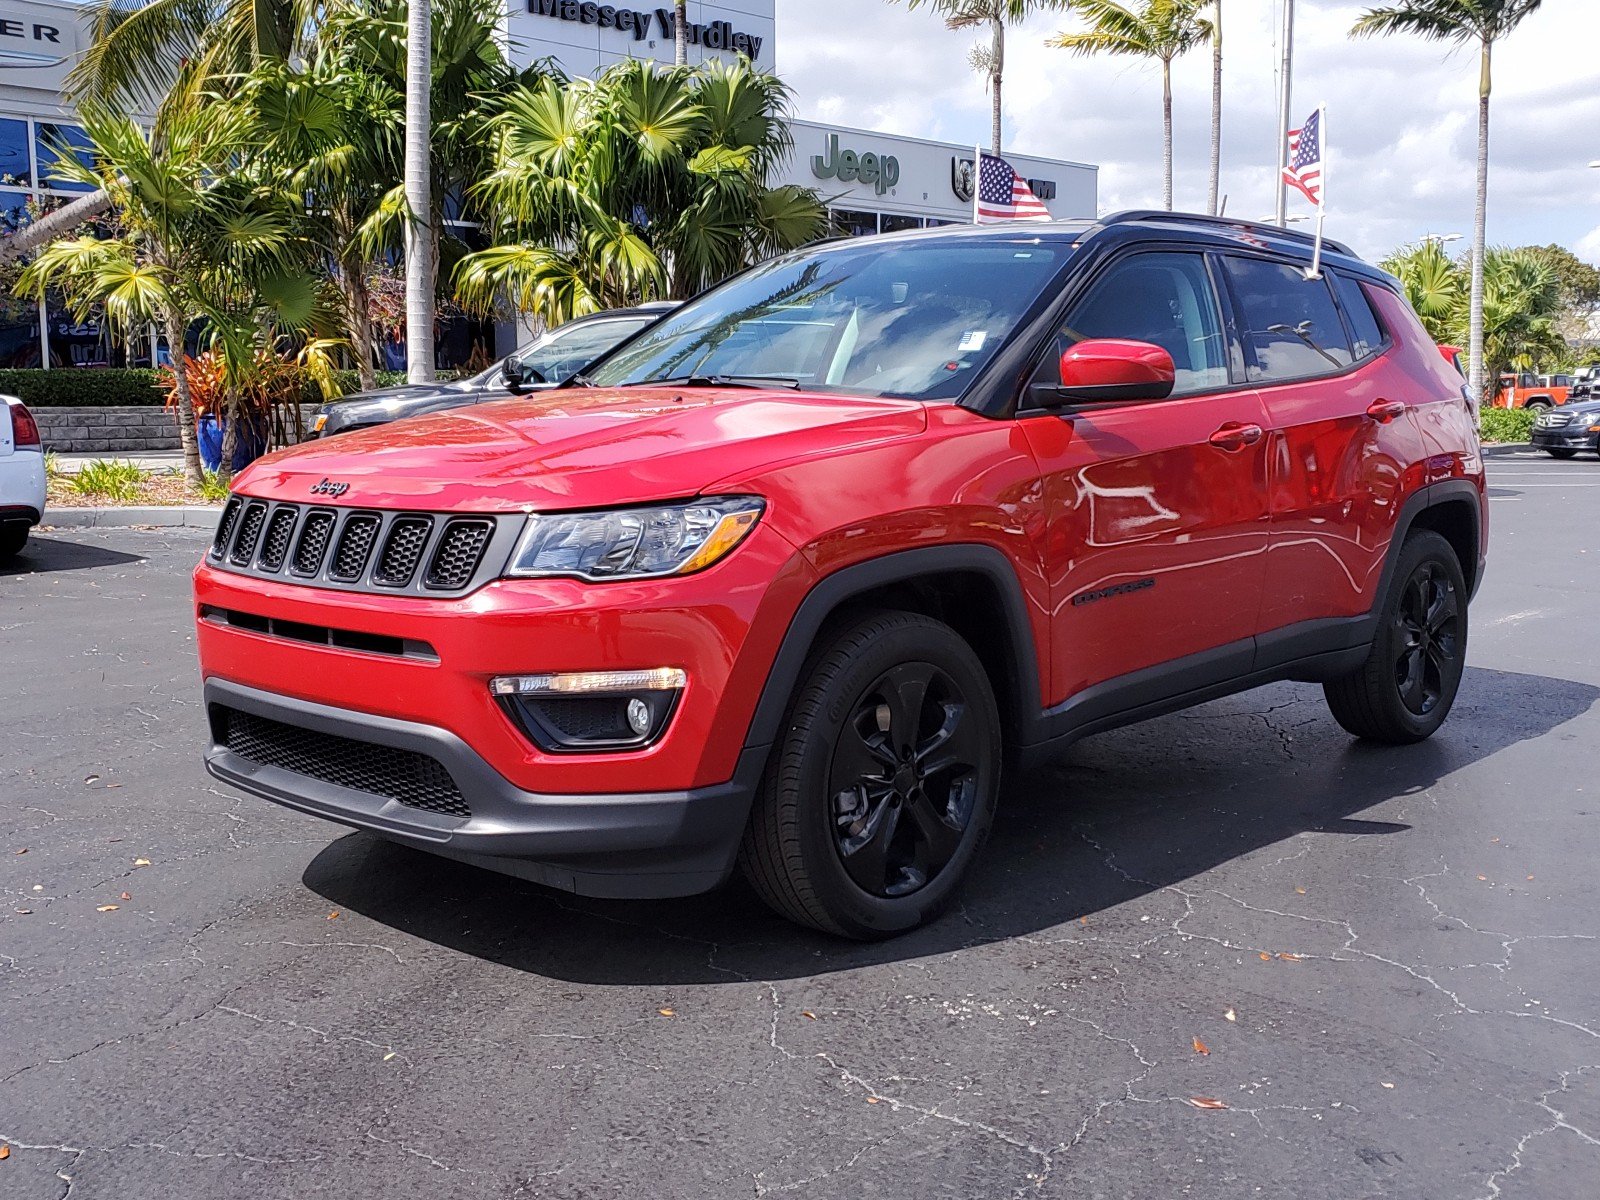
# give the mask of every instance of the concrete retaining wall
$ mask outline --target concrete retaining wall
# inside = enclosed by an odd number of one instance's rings
[[[46,449],[69,453],[101,453],[109,455],[179,449],[180,441],[176,417],[163,408],[155,406],[123,407],[39,407],[32,409]],[[315,410],[314,406],[304,406],[302,411],[306,429]]]

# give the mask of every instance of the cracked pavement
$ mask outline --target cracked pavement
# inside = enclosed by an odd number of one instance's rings
[[[934,926],[883,946],[844,944],[785,925],[740,888],[682,902],[620,903],[576,899],[417,853],[228,791],[205,777],[186,576],[205,539],[188,530],[49,532],[0,579],[0,890],[0,1142],[0,1197],[143,1200],[351,1196],[438,1197],[1277,1197],[1582,1198],[1600,1178],[1600,791],[1592,767],[1600,666],[1586,628],[1600,607],[1600,550],[1580,513],[1600,514],[1600,467],[1520,455],[1492,459],[1494,542],[1490,571],[1472,614],[1471,667],[1452,718],[1432,742],[1403,750],[1358,746],[1332,723],[1314,686],[1282,684],[1080,743],[1059,763],[1009,783],[997,828],[960,903]]]

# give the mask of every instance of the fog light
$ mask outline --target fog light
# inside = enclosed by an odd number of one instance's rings
[[[687,680],[686,673],[677,667],[640,670],[586,672],[496,677],[490,681],[490,690],[525,733],[542,750],[557,753],[596,752],[640,749],[656,741],[664,732]]]
[[[629,725],[637,736],[644,736],[649,733],[652,722],[650,709],[643,701],[636,698],[628,700],[627,709],[627,717]]]

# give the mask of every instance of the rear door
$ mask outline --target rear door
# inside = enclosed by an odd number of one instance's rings
[[[1023,415],[1021,426],[1043,471],[1048,518],[1047,563],[1052,576],[1053,695],[1058,702],[1098,683],[1184,659],[1208,677],[1201,682],[1245,672],[1252,662],[1254,624],[1260,604],[1267,531],[1265,412],[1255,391],[1238,378],[1211,265],[1203,253],[1176,250],[1135,253],[1110,264],[1072,310],[1035,380],[1059,383],[1059,351],[1081,338],[1122,338],[1158,344],[1172,355],[1177,373],[1174,391],[1167,400]],[[1128,683],[1121,699],[1188,690],[1194,675],[1165,674]]]
[[[1360,616],[1371,610],[1407,473],[1421,457],[1421,440],[1409,413],[1412,388],[1385,364],[1393,345],[1357,279],[1328,270],[1309,280],[1300,265],[1266,257],[1229,254],[1222,259],[1237,315],[1249,378],[1258,388],[1272,428],[1267,443],[1271,529],[1260,618],[1258,668],[1323,647],[1332,627],[1305,624]]]

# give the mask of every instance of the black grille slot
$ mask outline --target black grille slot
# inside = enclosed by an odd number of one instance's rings
[[[353,582],[360,579],[364,571],[380,526],[380,518],[370,514],[358,514],[347,518],[341,531],[328,574],[330,579],[340,582]]]
[[[259,567],[266,572],[276,572],[281,569],[287,556],[299,510],[285,506],[275,510],[268,522],[259,559]]]
[[[394,520],[391,524],[373,572],[373,583],[389,587],[404,587],[410,583],[418,567],[432,527],[432,519],[416,516],[402,516]]]
[[[229,499],[224,509],[211,549],[212,558],[220,558],[227,548],[236,525],[242,501],[235,497]]]
[[[479,565],[493,531],[493,522],[486,520],[451,520],[445,527],[423,579],[425,587],[440,590],[453,590],[466,586],[472,579]]]
[[[264,503],[250,503],[244,510],[240,519],[238,533],[229,556],[229,561],[235,565],[246,566],[251,562],[266,518],[267,509]]]
[[[231,752],[247,760],[396,801],[405,806],[450,816],[471,817],[471,811],[454,780],[440,762],[426,754],[311,730],[218,705],[212,715],[219,736]]]
[[[327,550],[336,515],[326,510],[313,510],[307,517],[302,527],[292,560],[291,569],[294,574],[311,578],[319,573]]]
[[[317,645],[433,662],[439,661],[437,652],[432,645],[424,641],[336,628],[262,616],[241,611],[204,605],[200,609],[200,616],[209,622],[285,639]]]

